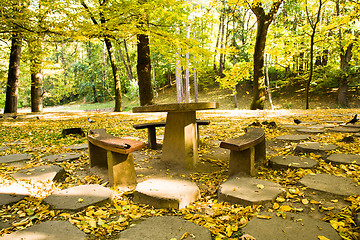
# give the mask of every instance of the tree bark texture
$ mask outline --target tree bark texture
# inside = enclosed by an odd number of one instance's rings
[[[255,4],[251,6],[251,9],[256,16],[257,20],[257,29],[255,47],[254,51],[253,68],[254,73],[253,84],[253,99],[250,108],[252,110],[260,109],[264,109],[264,104],[265,100],[266,92],[264,77],[264,56],[267,34],[268,29],[271,23],[275,17],[277,11],[281,5],[282,1],[275,1],[272,5],[270,11],[266,14],[260,3]]]
[[[31,75],[31,112],[42,112],[43,108],[42,103],[42,82],[43,76],[41,68],[40,70],[39,68],[37,72],[32,72]]]
[[[351,42],[346,49],[346,51],[342,51],[340,55],[340,68],[343,72],[342,73],[339,77],[338,82],[339,86],[338,87],[338,96],[337,100],[339,105],[346,107],[350,106],[347,98],[348,86],[348,81],[346,72],[350,65],[349,63],[352,57],[352,49],[353,45]]]
[[[139,92],[140,104],[141,106],[150,105],[154,104],[154,98],[152,86],[151,75],[151,63],[150,54],[149,37],[144,34],[138,34],[137,37],[138,42],[137,43],[137,51],[138,55],[137,62],[137,68],[138,78]]]
[[[43,91],[42,88],[43,76],[41,66],[43,60],[42,59],[43,52],[41,39],[37,34],[36,36],[28,38],[29,45],[30,59],[30,64],[31,86],[31,111],[34,112],[41,112],[43,108],[42,103],[42,95]]]
[[[19,78],[20,62],[21,52],[22,38],[21,34],[16,33],[12,35],[12,39],[10,56],[9,63],[8,76],[6,92],[6,100],[5,104],[4,113],[17,113],[18,88]]]

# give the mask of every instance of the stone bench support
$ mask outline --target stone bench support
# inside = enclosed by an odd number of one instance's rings
[[[143,142],[134,140],[126,139],[115,137],[110,134],[106,133],[106,129],[93,129],[88,134],[88,139],[90,158],[90,167],[95,167],[95,166],[108,169],[109,183],[114,186],[120,185],[123,186],[129,186],[136,185],[136,176],[132,152],[142,149],[145,145]]]
[[[151,123],[135,124],[132,126],[136,129],[148,129],[148,142],[149,148],[155,150],[157,149],[156,136],[156,127],[165,127],[166,123],[167,122],[153,122]],[[211,121],[207,120],[196,120],[197,133],[199,133],[199,126],[202,125],[209,125]],[[199,144],[199,134],[197,134],[198,142]]]
[[[251,176],[255,176],[257,172],[257,168],[264,163],[266,159],[265,138],[265,134],[263,129],[259,128],[247,128],[245,134],[239,137],[225,141],[221,142],[220,147],[230,150],[229,175],[230,177],[236,175],[240,173],[245,173]]]

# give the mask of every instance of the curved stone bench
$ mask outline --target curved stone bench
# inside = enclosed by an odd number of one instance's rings
[[[93,129],[88,134],[88,139],[90,158],[90,166],[92,167],[97,166],[108,169],[109,181],[110,185],[120,185],[127,186],[136,185],[136,176],[132,152],[142,149],[145,145],[145,143],[136,140],[126,139],[115,137],[110,134],[106,133],[106,129]]]
[[[229,176],[233,176],[239,173],[245,173],[255,177],[256,173],[256,168],[260,166],[266,159],[265,140],[265,134],[263,128],[247,128],[245,134],[239,137],[225,141],[221,142],[220,145],[221,148],[230,149]]]

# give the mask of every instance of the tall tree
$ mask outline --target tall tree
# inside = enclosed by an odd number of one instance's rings
[[[319,4],[317,10],[315,20],[309,11],[308,5],[306,5],[306,11],[308,23],[309,23],[311,28],[310,41],[310,56],[309,63],[310,67],[309,74],[309,78],[306,85],[306,104],[305,108],[309,110],[309,91],[310,85],[312,81],[314,64],[313,65],[314,53],[314,43],[317,26],[320,21],[320,19],[321,9],[323,4],[323,0],[319,0]]]
[[[31,111],[34,112],[41,112],[42,110],[42,94],[43,92],[42,88],[43,76],[41,64],[42,64],[42,54],[43,56],[42,47],[42,43],[36,39],[33,38],[31,39],[28,38],[29,49],[30,55],[30,63],[31,85]]]
[[[84,0],[80,0],[82,5],[88,13],[94,25],[98,26],[101,30],[102,28],[105,30],[102,34],[107,50],[109,57],[113,75],[114,80],[115,96],[115,104],[114,111],[116,112],[120,112],[121,110],[121,83],[117,65],[113,46],[106,26],[107,20],[106,16],[104,15],[105,9],[106,8],[109,1],[107,0],[100,0],[99,3],[99,13],[100,23],[96,20],[90,9]]]
[[[250,8],[255,15],[257,20],[257,29],[255,45],[254,53],[253,58],[253,74],[254,72],[253,81],[253,99],[251,104],[250,109],[254,110],[259,109],[264,109],[264,105],[266,93],[264,78],[264,55],[266,43],[266,39],[269,26],[274,19],[279,8],[283,0],[275,0],[272,4],[270,9],[267,14],[261,2],[254,0],[251,4],[249,3]]]
[[[149,37],[144,34],[138,34],[137,37],[138,40],[137,47],[138,56],[137,65],[138,80],[139,90],[140,104],[141,106],[150,105],[154,104],[154,97],[152,88],[151,75],[151,63],[150,54]]]
[[[15,32],[12,36],[10,55],[9,63],[8,76],[6,92],[6,100],[5,104],[4,113],[17,113],[18,92],[19,76],[21,55],[22,41],[22,37],[21,33],[17,32]]]

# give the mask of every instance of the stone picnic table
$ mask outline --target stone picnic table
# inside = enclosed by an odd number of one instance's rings
[[[176,164],[187,169],[193,169],[196,165],[198,161],[198,147],[197,136],[198,136],[196,124],[196,111],[203,110],[215,109],[219,107],[219,103],[213,102],[198,102],[194,103],[182,103],[160,104],[137,107],[132,108],[133,113],[162,112],[167,112],[164,137],[162,151],[162,155],[161,160],[172,165]]]

